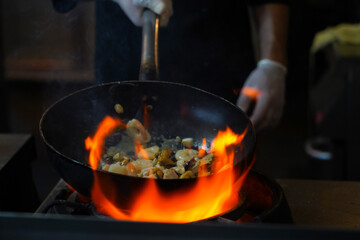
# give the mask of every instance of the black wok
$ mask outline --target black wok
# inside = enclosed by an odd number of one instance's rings
[[[87,162],[88,154],[85,149],[84,140],[90,135],[94,134],[98,124],[106,115],[115,116],[114,105],[119,102],[124,108],[124,114],[120,115],[124,122],[134,118],[143,121],[144,105],[152,105],[152,109],[149,113],[150,123],[148,130],[153,137],[162,135],[167,138],[183,137],[192,137],[195,141],[195,146],[200,146],[204,137],[210,142],[216,135],[219,130],[225,130],[227,125],[236,133],[240,134],[247,128],[242,148],[238,147],[235,156],[235,167],[240,177],[242,167],[252,160],[255,142],[255,132],[248,118],[241,110],[231,103],[210,93],[189,86],[167,82],[153,81],[131,81],[127,82],[119,82],[94,86],[76,92],[58,101],[45,112],[40,123],[40,133],[49,150],[51,160],[63,179],[80,193],[90,197],[94,176],[99,180],[102,191],[119,208],[126,209],[147,179],[116,174],[99,170],[93,171]],[[158,19],[155,14],[148,10],[144,10],[144,15],[142,56],[139,80],[151,80],[158,79],[157,40]],[[196,179],[187,179],[167,180],[157,179],[157,184],[161,191],[169,192],[180,189],[184,190],[194,185]]]
[[[115,103],[120,103],[124,108],[124,112],[120,117],[125,121],[135,118],[143,121],[144,104],[154,106],[149,112],[150,122],[149,131],[151,135],[156,136],[164,135],[169,138],[178,136],[194,138],[195,145],[200,146],[204,137],[210,142],[216,135],[219,130],[224,130],[228,125],[235,133],[239,134],[248,129],[243,141],[243,149],[237,151],[235,165],[240,175],[241,168],[252,160],[255,144],[255,131],[246,114],[237,107],[224,99],[199,89],[185,85],[167,82],[145,81],[130,81],[126,82],[117,82],[93,86],[73,93],[61,99],[46,110],[40,122],[40,134],[48,149],[50,159],[62,178],[81,194],[89,197],[95,173],[98,175],[105,193],[115,197],[116,203],[124,208],[136,194],[137,191],[147,179],[116,174],[100,170],[93,171],[87,161],[88,154],[85,149],[84,140],[95,133],[97,126],[106,115],[118,116],[114,109]],[[185,179],[167,180],[157,179],[157,184],[162,191],[171,191],[175,189],[191,187],[197,179]]]

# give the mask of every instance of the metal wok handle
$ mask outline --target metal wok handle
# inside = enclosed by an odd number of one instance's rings
[[[139,78],[141,80],[159,80],[158,61],[158,39],[159,17],[155,13],[148,9],[144,9],[143,17],[144,23],[142,33],[142,45],[141,62]]]

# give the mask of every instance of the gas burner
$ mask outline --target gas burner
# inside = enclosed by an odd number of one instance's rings
[[[202,221],[207,221],[223,223],[237,223],[260,222],[283,223],[292,223],[293,221],[288,204],[282,189],[278,183],[263,175],[252,170],[249,174],[244,184],[241,201],[235,208],[221,216],[205,220]],[[69,188],[65,182],[61,180],[49,195],[37,211],[37,213],[73,215],[79,215],[94,216],[100,218],[109,218],[97,212],[93,204],[89,198],[83,196]]]
[[[51,214],[74,215],[93,215],[94,209],[93,205],[89,199],[80,195],[76,192],[72,190],[61,180],[55,188],[57,190],[52,192],[54,196],[52,200],[48,197],[36,212],[47,214]]]
[[[293,223],[291,212],[283,190],[279,184],[275,181],[258,172],[251,170],[244,183],[243,190],[246,194],[247,198],[246,205],[246,210],[240,219],[236,220],[239,222],[252,222],[275,223]]]

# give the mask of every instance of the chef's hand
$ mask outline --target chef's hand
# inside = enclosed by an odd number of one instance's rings
[[[143,26],[143,21],[142,16],[144,8],[148,8],[160,16],[160,26],[166,26],[169,20],[173,13],[172,0],[112,0],[117,3],[118,3],[125,13],[133,23],[137,26]]]
[[[257,131],[261,130],[265,128],[274,126],[278,124],[281,118],[285,100],[285,85],[286,67],[279,63],[268,59],[264,59],[258,62],[257,68],[253,70],[245,82],[236,104],[245,112],[249,111],[253,101],[255,106],[250,117],[250,119]]]

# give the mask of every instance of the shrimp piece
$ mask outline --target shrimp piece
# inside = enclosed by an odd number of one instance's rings
[[[162,172],[164,173],[163,179],[177,179],[179,178],[174,169],[166,169]]]
[[[138,159],[134,161],[133,160],[132,164],[134,168],[134,169],[138,174],[141,170],[152,167],[153,165],[152,166],[152,161],[150,160],[142,159]]]
[[[141,172],[137,175],[140,177],[151,178],[156,178],[154,179],[161,178],[162,178],[163,174],[162,169],[158,167],[153,167],[149,168],[146,168],[141,170]]]
[[[121,166],[120,163],[113,163],[115,164],[111,164],[108,168],[107,171],[114,173],[126,175],[128,174],[127,168],[125,166]],[[105,170],[104,167],[103,170]]]
[[[178,166],[171,168],[174,169],[177,173],[182,174],[186,173],[185,172],[185,167],[183,166]]]
[[[176,160],[179,161],[186,162],[191,160],[192,158],[197,156],[198,155],[198,151],[193,149],[180,149],[182,150],[178,150],[175,155]]]
[[[127,126],[127,131],[130,137],[131,137],[135,140],[139,140],[141,144],[146,143],[147,143],[151,140],[151,136],[141,123],[141,122],[136,119],[131,119],[133,120],[128,121]]]
[[[143,158],[154,159],[157,153],[159,152],[160,148],[156,145],[153,146],[148,148],[146,148],[144,149],[146,153],[146,154],[140,151],[137,155],[138,158]]]
[[[192,147],[194,143],[193,138],[184,138],[181,142],[185,147],[190,148]]]

